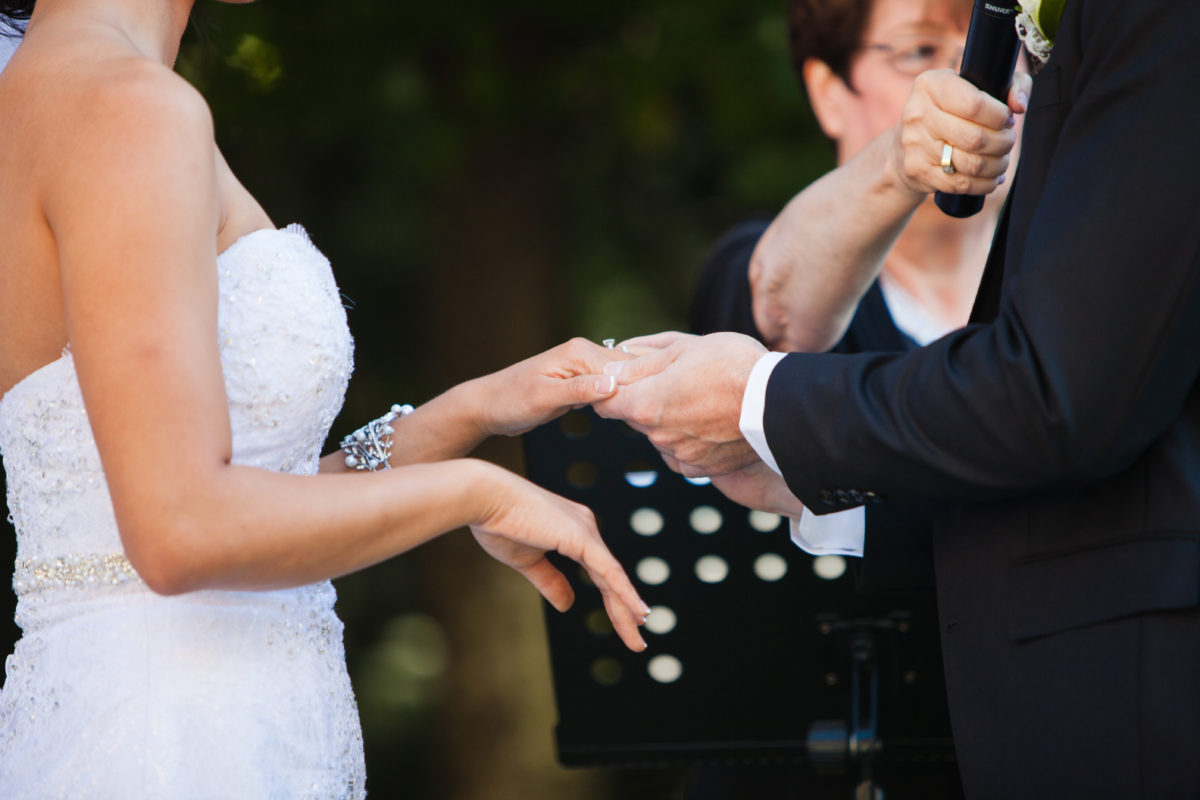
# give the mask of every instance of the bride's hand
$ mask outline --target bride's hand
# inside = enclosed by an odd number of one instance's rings
[[[582,338],[575,338],[559,346],[475,381],[478,418],[486,435],[516,435],[534,428],[570,410],[608,398],[616,391],[616,381],[602,373],[604,365],[612,361],[632,358],[631,354],[601,346]]]
[[[545,557],[546,551],[555,551],[581,564],[601,594],[605,608],[615,630],[627,647],[638,653],[647,647],[638,629],[650,609],[640,597],[623,569],[601,539],[592,512],[587,508],[545,490],[509,472],[495,468],[496,483],[484,517],[469,526],[480,546],[492,557],[518,571],[529,580],[548,602],[561,612],[567,610],[574,602],[574,592],[565,576]]]

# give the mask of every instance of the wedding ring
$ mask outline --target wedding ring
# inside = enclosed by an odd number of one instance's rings
[[[944,142],[940,164],[943,172],[947,174],[955,174],[956,170],[952,163],[953,151],[953,145]]]
[[[602,340],[602,345],[607,349],[615,349],[616,340],[612,338],[607,338]]]

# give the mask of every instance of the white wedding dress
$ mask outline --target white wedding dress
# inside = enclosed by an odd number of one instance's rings
[[[341,624],[333,611],[335,593],[329,582],[283,591],[207,591],[166,598],[149,591],[124,557],[102,468],[82,400],[70,351],[12,387],[0,402],[0,447],[7,472],[9,508],[19,538],[14,583],[21,637],[6,664],[6,680],[0,695],[0,795],[4,798],[357,798],[365,796],[365,775],[357,710],[345,667]],[[236,463],[302,475],[315,473],[323,441],[341,405],[352,364],[352,342],[329,264],[298,226],[248,234],[219,256],[219,334]],[[166,470],[172,465],[172,431],[162,430],[157,450],[144,455]]]

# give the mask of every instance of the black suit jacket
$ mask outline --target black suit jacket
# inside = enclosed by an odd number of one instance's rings
[[[1200,4],[1186,0],[1069,0],[1050,62],[1036,78],[1026,119],[1020,172],[984,277],[971,326],[907,354],[790,355],[778,365],[767,387],[766,435],[791,488],[814,511],[844,508],[838,498],[869,491],[890,500],[928,499],[936,502],[934,543],[947,679],[956,741],[968,798],[1200,796],[1200,623],[1200,258],[1200,165]]]

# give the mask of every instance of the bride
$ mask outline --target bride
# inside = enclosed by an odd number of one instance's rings
[[[616,631],[632,650],[645,648],[637,628],[648,609],[602,542],[590,512],[491,464],[462,457],[488,434],[518,434],[574,406],[611,396],[614,381],[597,376],[616,354],[581,339],[453,389],[407,415],[400,406],[346,438],[343,450],[320,458],[319,449],[339,408],[352,366],[351,338],[328,263],[297,225],[278,229],[232,174],[214,145],[211,115],[202,98],[171,70],[193,0],[3,0],[0,14],[29,22],[26,37],[0,79],[0,436],[18,545],[14,584],[23,636],[8,660],[0,702],[0,786],[5,797],[363,797],[365,790],[361,737],[329,579],[375,564],[465,524],[488,554],[523,573],[557,609],[572,603],[571,585],[543,556],[552,549],[581,562],[601,592]]]

